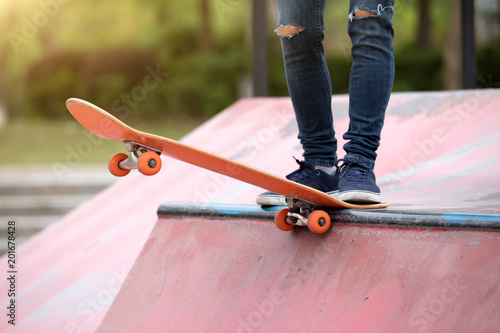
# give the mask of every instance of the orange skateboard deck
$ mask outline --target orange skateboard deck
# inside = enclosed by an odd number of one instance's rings
[[[70,112],[79,123],[92,133],[103,138],[124,143],[131,155],[122,153],[112,156],[107,164],[111,173],[116,176],[126,176],[133,168],[146,175],[155,175],[161,168],[162,161],[159,156],[161,154],[265,189],[281,194],[286,198],[288,209],[279,210],[275,217],[275,223],[280,230],[291,230],[296,226],[306,226],[315,233],[322,233],[328,230],[331,224],[329,214],[317,208],[324,207],[330,207],[354,209],[363,209],[386,208],[386,203],[361,205],[344,202],[322,192],[289,180],[195,147],[167,138],[135,130],[107,112],[96,106],[81,99],[72,98],[67,100],[66,105]]]

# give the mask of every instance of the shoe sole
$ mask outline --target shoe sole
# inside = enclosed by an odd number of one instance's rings
[[[256,202],[258,205],[265,206],[282,206],[286,205],[286,201],[284,196],[278,196],[280,195],[276,196],[259,196],[256,198]]]
[[[382,199],[381,198],[381,194],[379,193],[370,192],[366,191],[347,191],[339,193],[338,198],[343,201],[347,202],[364,203],[376,203],[381,203]]]
[[[284,196],[280,195],[260,195],[256,197],[256,202],[258,205],[265,206],[287,206],[286,201]],[[339,191],[333,191],[325,193],[335,198],[338,198]]]

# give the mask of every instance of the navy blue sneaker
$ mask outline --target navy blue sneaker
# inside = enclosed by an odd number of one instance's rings
[[[338,198],[343,201],[357,203],[381,203],[381,195],[379,187],[376,184],[375,175],[372,170],[366,167],[361,163],[347,161],[342,159],[337,162],[337,166],[339,175],[339,193]],[[342,162],[342,165],[338,165]]]
[[[305,161],[300,161],[296,159],[296,160],[300,167],[299,169],[286,176],[286,178],[292,181],[308,186],[326,193],[335,197],[338,195],[338,171],[333,176],[321,170],[315,168],[313,163]],[[268,191],[257,196],[256,203],[263,206],[286,205],[285,197],[272,191]]]

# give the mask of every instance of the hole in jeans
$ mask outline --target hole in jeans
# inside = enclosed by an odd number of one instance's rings
[[[276,34],[281,37],[290,39],[291,38],[297,35],[301,32],[305,30],[305,28],[300,26],[294,25],[279,25],[275,31]]]
[[[378,15],[374,12],[363,9],[358,9],[360,10],[356,10],[354,14],[355,17],[360,17],[373,16]]]
[[[393,9],[393,7],[391,6],[383,7],[382,4],[378,4],[376,11],[364,8],[360,8],[360,6],[356,6],[353,10],[349,15],[348,17],[351,22],[352,22],[354,18],[359,19],[364,17],[377,16],[381,15],[382,12],[388,8]]]

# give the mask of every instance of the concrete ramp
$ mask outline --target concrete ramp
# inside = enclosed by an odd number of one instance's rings
[[[312,235],[305,228],[287,233],[277,230],[272,221],[273,212],[253,205],[255,196],[263,190],[172,159],[163,158],[164,170],[153,178],[131,173],[16,249],[18,262],[15,298],[2,293],[0,304],[5,310],[13,298],[17,307],[15,327],[0,320],[0,332],[159,332],[207,331],[212,332],[345,331],[494,331],[499,326],[500,290],[497,283],[500,272],[499,254],[500,166],[500,90],[479,90],[438,93],[397,93],[392,96],[387,115],[376,171],[388,209],[381,211],[331,211],[334,226],[325,236]],[[257,98],[240,100],[184,138],[184,142],[280,175],[284,175],[297,168],[292,156],[300,157],[301,152],[292,107],[289,98]],[[347,129],[348,96],[334,96],[332,100],[338,137]],[[9,291],[10,282],[4,279],[0,281],[0,290]],[[0,266],[7,267],[8,257],[0,258]],[[19,226],[23,218],[14,217]],[[194,206],[179,205],[186,201]]]
[[[387,117],[377,163],[378,183],[383,189],[384,199],[391,203],[393,208],[416,208],[420,210],[438,209],[456,212],[469,212],[500,213],[500,180],[497,176],[500,172],[500,94],[498,90],[478,90],[443,93],[404,94],[393,99]]]
[[[302,229],[288,233],[277,230],[270,221],[274,212],[249,207],[225,205],[171,204],[165,206],[151,234],[124,283],[123,287],[97,332],[419,332],[492,332],[497,330],[500,322],[498,277],[500,272],[500,235],[498,231],[471,229],[432,229],[336,223],[327,234],[319,236]],[[195,216],[174,216],[183,209]]]

